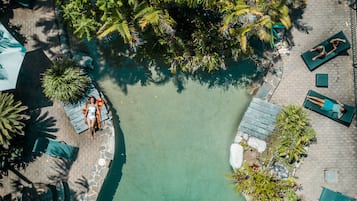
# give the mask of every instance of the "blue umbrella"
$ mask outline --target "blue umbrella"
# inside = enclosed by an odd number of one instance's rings
[[[26,52],[26,48],[15,39],[0,22],[0,91],[10,90],[11,89],[15,89],[19,72]]]

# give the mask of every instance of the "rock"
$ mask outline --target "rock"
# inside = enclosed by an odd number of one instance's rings
[[[281,179],[285,179],[289,177],[289,172],[287,168],[283,165],[277,162],[273,164],[272,169],[275,173],[277,177]]]
[[[249,136],[248,134],[244,133],[243,132],[243,136],[242,134],[244,140],[248,140]]]
[[[234,143],[240,143],[242,140],[243,139],[241,135],[236,135],[236,137],[234,139]]]
[[[234,143],[230,145],[230,157],[229,161],[232,168],[233,170],[238,169],[242,166],[243,158],[243,147],[241,145]]]
[[[264,152],[266,148],[266,142],[257,138],[253,137],[250,137],[248,140],[247,144],[251,147],[254,148],[260,153]]]

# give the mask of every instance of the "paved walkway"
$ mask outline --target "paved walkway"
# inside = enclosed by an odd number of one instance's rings
[[[346,104],[355,105],[352,61],[351,49],[348,51],[349,55],[345,55],[339,56],[323,65],[313,72],[309,71],[300,57],[300,54],[310,49],[315,45],[341,30],[345,33],[351,42],[350,8],[348,6],[349,1],[321,0],[308,1],[308,4],[301,21],[314,29],[307,34],[299,31],[293,28],[292,33],[295,44],[291,51],[290,56],[283,56],[284,70],[282,79],[278,87],[272,97],[271,102],[283,105],[294,103],[301,106],[308,90],[313,89],[332,98],[338,99]],[[314,112],[306,110],[314,128],[317,133],[318,142],[310,147],[309,154],[297,172],[298,182],[303,185],[303,190],[299,193],[303,195],[306,201],[314,201],[318,200],[321,190],[321,185],[357,198],[357,137],[356,120],[354,120],[349,128],[335,122]],[[329,73],[329,88],[319,88],[315,87],[315,73]],[[325,177],[326,169],[331,176],[336,176],[334,181],[330,180],[330,182],[325,181]]]
[[[9,171],[9,176],[5,177],[1,181],[3,186],[0,190],[0,196],[11,194],[15,195],[19,186],[13,184],[18,182],[25,186],[31,186],[31,183],[35,183],[54,184],[59,181],[64,181],[68,183],[72,200],[96,200],[101,186],[108,171],[108,165],[113,157],[114,149],[114,132],[113,125],[111,120],[106,121],[103,130],[97,132],[93,141],[88,131],[79,135],[75,132],[68,118],[65,113],[61,103],[51,101],[45,98],[41,90],[40,77],[44,70],[51,65],[51,60],[55,59],[60,53],[58,37],[58,33],[53,6],[53,1],[41,0],[37,0],[34,7],[31,9],[23,8],[17,5],[13,5],[5,9],[6,11],[5,15],[0,17],[1,21],[9,28],[18,40],[24,44],[27,49],[27,53],[18,80],[18,87],[14,93],[25,105],[29,106],[31,118],[28,128],[29,132],[25,134],[34,142],[35,138],[42,135],[51,136],[68,144],[79,147],[77,159],[72,163],[50,157],[44,154],[28,164],[26,168],[16,173]],[[104,159],[105,164],[101,166],[97,163],[99,159]]]

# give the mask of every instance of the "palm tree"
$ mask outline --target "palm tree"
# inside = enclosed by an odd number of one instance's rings
[[[288,30],[291,26],[291,22],[289,14],[289,8],[287,5],[287,1],[260,1],[256,0],[253,4],[248,4],[244,1],[239,1],[235,4],[230,2],[225,4],[227,6],[222,7],[221,11],[223,14],[223,19],[221,28],[221,32],[228,37],[237,39],[240,43],[241,48],[243,52],[247,52],[248,44],[247,36],[256,35],[261,40],[267,42],[272,41],[274,36],[271,34],[271,30],[274,24],[281,23]],[[291,4],[294,6],[303,5],[304,1],[295,0]]]
[[[100,39],[116,32],[120,35],[124,43],[129,44],[131,49],[135,51],[140,47],[144,56],[149,57],[160,55],[167,63],[171,63],[171,68],[174,73],[178,69],[185,71],[193,72],[198,69],[211,71],[215,69],[224,68],[224,58],[237,57],[244,57],[253,53],[253,49],[250,45],[249,40],[252,36],[257,36],[261,41],[274,42],[274,37],[271,30],[275,23],[283,24],[287,30],[291,25],[289,13],[289,9],[303,4],[306,0],[284,0],[280,1],[274,0],[249,0],[221,1],[199,0],[148,0],[144,1],[132,0],[127,1],[121,0],[97,0],[92,3],[81,0],[73,0],[65,3],[62,7],[64,18],[72,28],[77,36],[81,37],[85,36],[90,37],[96,36]],[[204,46],[199,45],[203,42]]]
[[[55,62],[50,68],[45,71],[42,78],[42,86],[44,89],[44,93],[49,99],[54,100],[66,102],[72,102],[76,101],[84,95],[89,85],[90,81],[89,77],[85,74],[81,73],[81,71],[72,60],[65,58]]]
[[[277,155],[284,158],[289,165],[295,162],[300,162],[302,156],[306,155],[307,153],[306,147],[316,140],[316,134],[314,130],[310,127],[308,119],[306,114],[301,106],[295,105],[289,105],[285,107],[277,117],[277,127],[275,135],[276,134],[281,142],[275,147]]]
[[[285,193],[289,192],[289,189],[292,189],[295,183],[293,178],[289,177],[288,179],[280,180],[275,177],[269,169],[264,169],[260,168],[256,169],[244,162],[242,167],[234,172],[231,177],[233,182],[236,186],[236,191],[244,193],[249,196],[253,200],[263,200],[280,201],[282,196],[283,198]]]
[[[23,113],[28,107],[22,105],[21,101],[15,101],[14,98],[13,94],[0,92],[0,145],[4,148],[8,148],[11,139],[17,135],[22,135],[25,124],[23,121],[29,119],[29,116]]]

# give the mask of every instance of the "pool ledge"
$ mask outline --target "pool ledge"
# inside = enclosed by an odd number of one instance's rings
[[[89,188],[86,201],[96,201],[100,191],[106,177],[110,168],[111,163],[114,157],[115,145],[115,131],[112,119],[110,119],[104,122],[103,130],[99,136],[100,140],[99,153],[99,157],[97,161],[93,166],[91,172],[91,176],[88,180]]]

